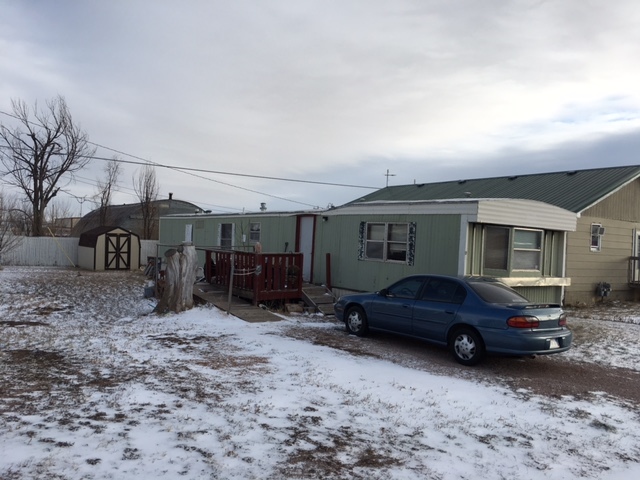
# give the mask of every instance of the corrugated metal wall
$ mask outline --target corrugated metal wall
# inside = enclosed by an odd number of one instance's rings
[[[75,237],[24,237],[18,247],[2,255],[0,264],[11,266],[74,266],[78,264],[78,247],[79,239]],[[155,256],[157,242],[152,240],[141,240],[141,262],[146,264],[147,256]]]
[[[361,291],[374,291],[383,288],[407,275],[423,273],[445,274],[456,275],[458,266],[460,227],[460,215],[362,215],[328,216],[326,221],[318,222],[316,237],[314,268],[314,282],[325,282],[327,277],[325,255],[330,252],[332,286],[347,289]],[[359,230],[361,222],[416,223],[415,240],[415,256],[413,266],[400,262],[385,262],[359,259]]]

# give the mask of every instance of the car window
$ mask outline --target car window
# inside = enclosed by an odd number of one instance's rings
[[[464,300],[466,296],[466,291],[462,285],[455,281],[446,279],[433,278],[428,281],[422,293],[421,300],[430,301],[452,303],[461,304]]]
[[[488,303],[504,304],[523,303],[528,303],[530,301],[512,289],[499,283],[492,283],[470,282],[469,285],[482,299]]]
[[[388,294],[401,298],[415,298],[423,283],[425,279],[421,278],[406,278],[391,286],[387,290]]]

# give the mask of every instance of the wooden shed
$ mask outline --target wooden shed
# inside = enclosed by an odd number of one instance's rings
[[[140,267],[141,244],[139,236],[124,228],[111,226],[101,226],[85,232],[80,236],[78,254],[78,266],[90,270],[134,270]]]

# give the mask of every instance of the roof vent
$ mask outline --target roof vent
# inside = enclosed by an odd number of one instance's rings
[[[464,194],[466,198],[470,198],[471,196],[471,192],[467,192],[469,191],[465,192],[464,193]]]
[[[467,180],[460,180],[459,179],[458,184],[463,184],[467,182]]]
[[[517,176],[512,176],[508,177],[508,180],[513,181],[511,180],[515,180],[519,177]]]
[[[574,171],[570,171],[566,172],[567,177],[568,176],[571,176],[576,174],[578,173],[575,169]]]

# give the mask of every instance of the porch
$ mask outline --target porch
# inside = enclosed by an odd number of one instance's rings
[[[279,301],[296,300],[302,298],[302,279],[303,253],[257,253],[232,250],[205,250],[205,279],[212,285],[228,290],[231,285],[233,295],[250,300],[255,305],[270,301]]]

